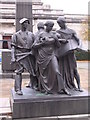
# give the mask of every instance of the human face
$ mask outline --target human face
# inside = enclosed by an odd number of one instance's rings
[[[65,29],[65,22],[63,21],[61,21],[58,23],[61,28],[61,29]]]
[[[47,25],[46,27],[46,31],[49,32],[52,30],[53,26]]]
[[[29,23],[27,22],[29,21],[26,21],[22,23],[22,27],[25,29],[27,29]]]

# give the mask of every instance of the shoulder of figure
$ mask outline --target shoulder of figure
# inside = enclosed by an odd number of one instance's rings
[[[20,30],[15,33],[16,34],[21,34],[22,31]]]
[[[34,37],[35,36],[33,32],[29,31],[28,30],[28,35]]]
[[[27,31],[29,35],[33,35],[34,34],[30,31]]]
[[[75,30],[71,29],[72,28],[67,28],[68,31],[73,34],[76,34]]]
[[[41,31],[38,35],[39,36],[45,35],[45,31]]]
[[[20,31],[18,31],[12,35],[12,42],[16,42],[17,37],[20,33]]]
[[[52,34],[57,37],[60,38],[60,34],[56,31],[52,31]]]
[[[16,36],[22,33],[21,32],[20,30],[18,31],[17,32],[12,35],[15,36]]]
[[[60,30],[56,30],[56,33],[60,33],[61,31]]]

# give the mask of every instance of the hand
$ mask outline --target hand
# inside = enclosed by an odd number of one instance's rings
[[[63,40],[62,43],[66,44],[67,42],[68,44],[68,40]]]
[[[11,59],[11,63],[13,63],[17,61],[15,60],[17,59],[13,58]]]
[[[68,43],[70,41],[66,40],[65,43]]]
[[[49,41],[48,37],[44,37],[40,39],[40,42],[43,44],[47,43]]]
[[[39,42],[45,42],[46,41],[46,37],[41,37],[40,39],[39,37]]]

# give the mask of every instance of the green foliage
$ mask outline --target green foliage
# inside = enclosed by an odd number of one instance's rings
[[[88,39],[90,42],[90,28],[88,28]]]
[[[76,57],[76,59],[81,61],[82,60],[90,60],[90,49],[88,52],[84,51],[79,51],[81,52],[76,51],[75,53]]]

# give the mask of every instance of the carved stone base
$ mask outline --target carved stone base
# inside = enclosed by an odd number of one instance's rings
[[[43,93],[41,93],[32,89],[28,88],[24,88],[23,91],[23,96],[20,96],[15,93],[13,89],[12,91],[11,104],[12,114],[12,118],[15,119],[26,119],[31,118],[33,120],[32,118],[47,117],[57,116],[70,115],[88,114],[89,111],[88,107],[88,103],[89,97],[88,92],[84,90],[84,92],[72,91],[71,90],[72,95],[70,96],[62,94],[50,94],[46,95]]]

